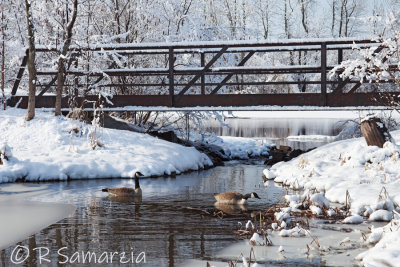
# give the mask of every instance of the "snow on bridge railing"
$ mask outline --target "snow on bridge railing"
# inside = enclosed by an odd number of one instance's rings
[[[300,39],[277,39],[255,40],[238,40],[216,41],[173,42],[136,43],[103,44],[91,44],[84,46],[71,46],[69,50],[83,51],[90,50],[94,51],[123,50],[149,50],[172,49],[187,49],[218,48],[227,46],[231,48],[248,47],[284,47],[281,49],[289,49],[288,47],[297,46],[296,49],[302,49],[306,48],[311,49],[316,49],[323,43],[328,46],[337,45],[352,45],[353,43],[360,44],[379,44],[379,41],[364,37],[365,38],[322,38]],[[58,51],[58,46],[52,46],[39,45],[35,48],[38,52],[53,51]],[[334,49],[347,48],[351,47],[341,47],[339,46]]]

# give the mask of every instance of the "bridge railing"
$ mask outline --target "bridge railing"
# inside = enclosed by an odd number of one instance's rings
[[[168,106],[173,107],[196,106],[248,106],[265,105],[356,106],[376,105],[372,99],[377,92],[356,93],[363,83],[357,80],[341,80],[338,76],[333,79],[327,78],[327,73],[335,66],[341,63],[350,54],[354,43],[360,48],[380,47],[378,42],[362,39],[320,39],[294,40],[234,41],[124,44],[95,45],[87,47],[72,47],[66,73],[67,77],[65,87],[70,89],[69,98],[73,94],[75,101],[79,102],[83,99],[94,99],[98,96],[91,95],[91,90],[114,94],[111,100],[114,107],[133,106]],[[37,107],[54,107],[54,96],[50,95],[56,85],[57,69],[40,69],[37,71],[39,92],[37,98]],[[112,60],[108,60],[109,65],[102,68],[86,69],[79,65],[80,60],[87,52],[108,55]],[[27,57],[25,55],[11,94],[16,93],[26,65]],[[267,57],[287,57],[288,64],[273,65]],[[38,47],[36,52],[57,55],[57,47]],[[245,65],[256,57],[264,57],[261,65]],[[10,104],[20,101],[20,107],[26,106],[26,99],[16,97],[10,100]],[[125,65],[115,60],[115,54],[119,57],[128,58]],[[63,100],[63,106],[68,107],[68,100],[66,96]],[[385,83],[391,81],[375,81]]]

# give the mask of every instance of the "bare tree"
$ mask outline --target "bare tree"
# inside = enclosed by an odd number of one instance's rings
[[[77,12],[78,0],[74,0],[73,7],[73,12],[71,20],[68,25],[67,28],[67,36],[63,46],[62,50],[58,59],[58,66],[57,83],[56,96],[55,111],[55,115],[57,116],[61,115],[61,100],[65,77],[65,59],[69,50],[72,40],[72,31],[76,20],[77,14]]]
[[[294,11],[293,7],[292,6],[291,0],[285,0],[284,3],[284,17],[283,15],[284,23],[284,29],[285,35],[287,39],[291,39],[292,38],[291,25],[291,17]]]
[[[332,0],[332,7],[331,5],[332,14],[331,31],[332,37],[334,34],[334,32],[336,20],[336,6],[337,0]]]
[[[270,32],[271,18],[272,17],[271,13],[271,8],[273,5],[270,0],[257,0],[257,1],[254,8],[255,13],[259,16],[263,29],[263,35],[266,40],[269,36]]]
[[[29,121],[33,119],[35,115],[35,96],[36,90],[37,74],[35,62],[36,49],[35,48],[35,32],[32,13],[30,0],[25,0],[25,5],[27,22],[28,38],[29,48],[28,61],[29,83],[28,106],[27,113],[25,117],[25,120]]]
[[[302,25],[304,30],[307,36],[309,34],[308,23],[307,24],[308,13],[307,15],[308,6],[310,2],[310,0],[299,0],[301,9],[301,15]]]
[[[2,47],[1,66],[1,84],[2,96],[3,107],[4,111],[6,108],[5,93],[4,94],[5,87],[5,29],[6,25],[4,13],[4,5],[1,5],[2,10],[0,11],[2,12],[1,17],[1,22],[2,28],[1,26],[2,36]]]
[[[339,37],[347,37],[351,35],[351,32],[352,28],[350,24],[351,19],[355,17],[359,17],[362,16],[363,10],[363,6],[360,2],[360,0],[339,0],[340,15],[339,20],[339,26],[338,33]],[[354,19],[353,27],[356,22],[356,21]]]

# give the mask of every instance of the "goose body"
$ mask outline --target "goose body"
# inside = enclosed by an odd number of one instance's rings
[[[218,203],[229,204],[241,204],[239,205],[247,204],[248,197],[249,198],[256,198],[260,199],[260,198],[255,192],[243,195],[243,194],[236,192],[227,192],[223,193],[220,193],[214,194],[214,196]]]
[[[115,196],[124,196],[122,197],[129,196],[140,196],[142,195],[142,191],[141,188],[134,188],[126,187],[123,187],[119,188],[106,188],[102,190],[104,192],[108,192],[110,195]]]
[[[223,213],[231,215],[240,214],[246,211],[247,211],[247,205],[240,204],[236,204],[232,205],[233,204],[228,204],[217,202],[214,205],[214,207],[218,210],[222,211]]]
[[[139,177],[143,176],[140,172],[136,172],[135,175],[135,188],[126,187],[116,188],[106,188],[102,189],[103,192],[107,192],[111,195],[113,196],[128,197],[138,197],[142,196],[142,189],[140,188],[139,181]]]

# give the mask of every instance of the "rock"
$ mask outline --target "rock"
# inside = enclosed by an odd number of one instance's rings
[[[288,156],[289,156],[290,159],[294,158],[304,153],[305,152],[299,149],[295,149],[291,151],[290,151]]]
[[[384,124],[379,118],[373,117],[368,117],[364,119],[363,119],[361,123],[360,127],[368,146],[377,146],[381,148],[383,147],[384,143],[388,141],[392,142],[392,138],[388,130]]]
[[[279,149],[273,148],[271,148],[269,156],[269,160],[268,158],[265,162],[266,165],[273,165],[281,161],[285,161],[284,160],[287,155],[287,152],[284,151]]]
[[[171,142],[175,143],[179,143],[179,139],[173,131],[169,131],[163,132],[151,131],[153,132],[149,132],[150,135],[155,136],[161,139]]]
[[[275,148],[274,147],[270,149],[269,159],[266,160],[264,164],[269,165],[273,165],[279,162],[284,161],[288,161],[304,153],[305,152],[299,149],[293,149],[288,146],[280,146],[279,149]]]
[[[204,145],[206,144],[199,144],[193,143],[192,145],[198,150],[201,152],[205,153],[211,160],[213,162],[214,166],[222,166],[224,161],[225,161],[229,160],[228,156],[224,154],[224,150],[220,147],[216,145],[212,144]]]
[[[279,150],[283,151],[288,152],[292,150],[293,149],[289,146],[280,145],[279,148]]]
[[[130,123],[126,122],[122,120],[111,116],[107,114],[104,114],[104,119],[103,124],[104,128],[114,129],[121,130],[126,130],[136,132],[143,132],[143,130]]]

